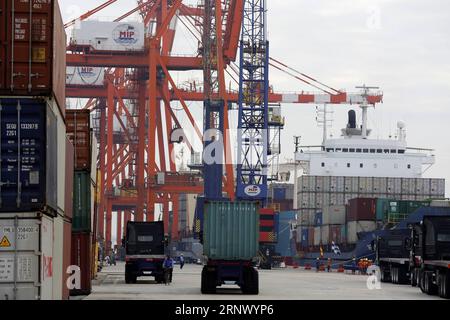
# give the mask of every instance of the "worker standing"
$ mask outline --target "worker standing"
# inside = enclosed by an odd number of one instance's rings
[[[180,258],[180,269],[182,269],[184,265],[184,263],[185,263],[183,254],[181,254],[179,260]]]
[[[172,257],[171,259],[170,255],[167,255],[163,263],[165,285],[167,285],[171,283],[172,282],[173,266],[174,263]]]
[[[321,258],[317,257],[316,262],[316,272],[319,272],[320,266],[320,259]]]
[[[332,263],[332,259],[330,258],[328,258],[327,267],[327,271],[330,272],[331,272]]]

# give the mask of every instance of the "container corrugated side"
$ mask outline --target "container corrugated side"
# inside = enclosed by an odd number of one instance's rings
[[[65,103],[66,36],[59,6],[57,1],[50,1],[32,0],[30,11],[30,2],[21,0],[8,1],[3,8],[5,13],[0,16],[0,22],[3,26],[4,32],[0,32],[0,53],[3,57],[0,66],[3,81],[0,81],[0,94],[18,96],[55,97],[62,116],[64,117]]]
[[[70,290],[70,296],[83,295],[87,295],[91,293],[92,256],[91,258],[92,252],[91,248],[92,246],[92,237],[91,233],[87,232],[72,232],[71,253],[71,264],[80,267],[81,285],[80,289],[74,289]]]
[[[92,185],[89,172],[84,171],[74,171],[73,188],[73,210],[72,225],[73,231],[82,232],[80,231],[88,232],[92,231],[91,225],[92,227],[92,198]]]
[[[63,281],[65,277],[65,270],[63,270],[64,254],[65,247],[64,238],[64,218],[58,214],[53,220],[53,257],[52,261],[53,281],[53,287],[52,300],[62,300],[63,286],[65,286],[65,282]]]
[[[63,232],[63,277],[62,296],[62,300],[68,300],[70,295],[69,291],[69,287],[67,285],[67,280],[70,276],[67,272],[68,268],[71,264],[71,253],[72,255],[71,249],[72,243],[71,245],[72,239],[71,241],[72,235],[72,226],[71,222],[64,221]]]
[[[259,245],[259,225],[258,204],[254,202],[205,202],[203,227],[204,233],[204,252],[207,257],[211,259],[222,260],[250,260],[257,256]]]
[[[66,157],[65,180],[65,203],[64,214],[67,219],[72,219],[73,215],[73,191],[74,169],[74,148],[72,143],[66,138]]]
[[[1,183],[0,188],[0,212],[19,211],[23,212],[30,211],[58,212],[62,214],[64,210],[65,187],[65,125],[54,100],[44,99],[18,98],[0,98],[1,110],[0,114],[1,132],[0,151],[2,158],[0,178]],[[21,170],[18,172],[19,163]]]
[[[91,150],[91,141],[90,110],[66,110],[67,136],[74,146],[75,150],[75,168],[78,170],[87,170],[91,171],[92,167]]]

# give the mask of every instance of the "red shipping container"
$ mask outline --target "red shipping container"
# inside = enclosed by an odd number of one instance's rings
[[[72,224],[69,222],[65,221],[64,223],[64,227],[63,234],[64,234],[63,243],[64,248],[63,251],[63,274],[62,299],[64,300],[68,300],[70,295],[69,288],[67,285],[67,280],[70,276],[67,272],[68,267],[71,265],[71,254],[72,254],[71,250]]]
[[[332,240],[333,241],[337,244],[341,244],[343,239],[342,238],[342,234],[341,229],[344,227],[340,225],[331,225],[330,228],[329,243],[331,244]]]
[[[63,118],[65,114],[65,92],[66,58],[66,35],[59,7],[58,1],[26,0],[11,0],[9,1],[2,1],[0,17],[0,60],[0,94],[4,95],[25,96],[34,96],[55,97]]]
[[[73,215],[73,191],[74,169],[74,148],[72,143],[66,138],[66,157],[65,164],[66,162],[65,173],[65,201],[64,214],[67,219],[72,219]]]
[[[346,216],[347,221],[356,221],[361,220],[370,221],[376,219],[376,199],[372,198],[356,198],[348,201]]]
[[[92,237],[91,233],[84,233],[82,232],[78,233],[72,232],[71,251],[71,264],[74,265],[79,266],[81,271],[81,288],[77,289],[70,290],[70,295],[74,296],[79,295],[87,295],[91,293],[91,286],[92,264]]]
[[[74,165],[76,170],[91,170],[91,143],[90,110],[66,110],[66,126],[67,136],[74,146],[75,152],[75,161]]]

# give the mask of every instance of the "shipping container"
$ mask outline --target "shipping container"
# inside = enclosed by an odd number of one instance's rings
[[[71,265],[78,266],[80,269],[80,288],[70,289],[70,296],[85,295],[89,295],[91,292],[91,278],[92,260],[91,256],[92,252],[91,248],[92,244],[92,237],[91,233],[87,232],[72,232],[71,251]]]
[[[66,40],[66,36],[58,1],[30,0],[14,0],[12,1],[3,1],[3,12],[0,16],[1,29],[0,34],[0,94],[11,96],[55,97],[58,106],[62,116],[64,118],[65,99]]]
[[[85,232],[91,232],[93,229],[92,222],[93,224],[92,214],[93,216],[92,207],[92,184],[89,172],[83,171],[74,171],[73,192],[73,207],[72,230],[78,232],[82,231]]]
[[[65,136],[65,124],[58,111],[55,102],[46,99],[6,98],[0,100],[1,109],[0,114],[1,131],[0,148],[2,157],[0,175],[0,212],[17,211],[23,212],[32,211],[55,212],[63,213],[65,204],[65,149],[66,145]]]
[[[322,212],[317,212],[315,213],[314,222],[314,226],[321,226],[323,223],[323,216]]]
[[[430,195],[431,193],[431,179],[427,178],[421,180],[423,180],[423,194],[426,195]]]
[[[66,157],[65,164],[66,162],[65,177],[65,197],[64,216],[69,219],[72,219],[73,215],[73,191],[74,169],[74,147],[70,140],[66,138]]]
[[[346,221],[364,220],[375,221],[376,217],[376,199],[372,198],[357,198],[355,199],[351,199],[348,204],[347,208]]]
[[[315,228],[313,227],[309,227],[308,230],[308,246],[310,247],[314,246],[315,232]]]
[[[38,217],[37,213],[30,213],[30,217],[33,216],[36,218],[16,218],[0,219],[0,238],[3,244],[0,248],[0,300],[50,300],[54,299],[53,292],[53,279],[57,266],[52,264],[54,259],[53,250],[54,237],[53,230],[53,219],[47,216]],[[17,269],[15,266],[15,254],[17,257]],[[13,214],[9,214],[8,217],[13,217]]]
[[[337,205],[333,206],[329,206],[323,207],[322,222],[325,225],[336,225],[345,224],[346,220],[346,207],[343,205]]]
[[[75,86],[73,85],[86,86],[103,86],[105,78],[105,69],[103,68],[87,66],[81,66],[79,67],[67,67],[66,72],[66,85],[70,85]]]
[[[321,243],[321,227],[315,227],[314,230],[313,241],[313,245],[316,246],[320,245]]]
[[[63,244],[64,248],[63,253],[63,277],[62,296],[62,300],[68,300],[70,295],[69,292],[69,288],[67,285],[67,281],[70,275],[71,274],[67,273],[68,269],[71,264],[71,256],[72,252],[71,250],[72,226],[71,222],[64,221],[63,232]]]
[[[67,110],[66,114],[67,134],[75,149],[75,170],[91,170],[91,135],[90,114],[90,110]]]
[[[374,231],[376,227],[376,222],[374,221],[365,221],[361,220],[359,221],[351,221],[347,222],[346,226],[347,242],[349,244],[355,244],[358,240],[358,236],[356,235],[360,232],[367,232]]]
[[[257,203],[253,202],[223,202],[205,202],[203,227],[204,247],[204,253],[209,259],[222,260],[250,260],[257,256],[259,245],[259,219]]]
[[[145,47],[145,31],[144,24],[139,22],[116,22],[94,21],[81,21],[72,32],[71,44],[80,46],[80,45],[92,47],[94,49],[100,51],[143,51]]]
[[[304,227],[304,228],[301,229],[301,232],[297,233],[300,235],[300,240],[299,238],[298,244],[299,242],[302,248],[307,248],[309,245],[309,228]]]
[[[52,241],[53,249],[52,265],[53,287],[52,300],[62,300],[63,286],[65,286],[65,282],[63,281],[65,277],[65,270],[63,270],[64,264],[64,252],[67,248],[64,242],[64,219],[61,215],[57,215],[57,216],[53,218],[53,237]]]
[[[281,200],[286,199],[286,189],[284,188],[274,188],[272,189],[273,193],[273,197],[271,197],[275,200]]]

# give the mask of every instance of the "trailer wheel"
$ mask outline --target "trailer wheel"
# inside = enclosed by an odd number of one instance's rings
[[[419,287],[423,293],[428,293],[426,292],[425,281],[425,272],[421,270],[419,270],[419,274],[418,279],[419,283]]]
[[[216,292],[216,273],[213,271],[208,270],[208,266],[204,266],[203,271],[202,269],[201,284],[201,293],[204,294],[215,294]]]
[[[136,283],[137,279],[137,276],[132,276],[134,275],[128,272],[126,272],[125,275],[125,283],[127,284]]]
[[[418,273],[416,268],[415,268],[411,271],[410,275],[411,281],[411,286],[415,287],[417,286],[419,281],[418,280]]]
[[[425,272],[425,278],[424,276],[425,284],[425,292],[430,295],[434,295],[437,294],[437,287],[432,281],[432,273],[430,272]]]
[[[247,268],[245,268],[243,272],[243,277],[244,283],[241,287],[242,291],[244,294],[255,295],[259,294],[259,277],[258,272],[255,268],[251,267]]]
[[[388,272],[387,273],[384,267],[381,267],[380,274],[381,272],[381,282],[390,282],[390,278]]]
[[[393,284],[397,284],[398,282],[398,269],[394,267],[392,267],[391,270],[391,281]]]
[[[450,299],[450,287],[449,289],[450,280],[449,282],[450,279],[447,273],[442,273],[440,274],[439,275],[439,286],[438,284],[439,295],[441,298]]]

